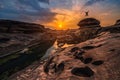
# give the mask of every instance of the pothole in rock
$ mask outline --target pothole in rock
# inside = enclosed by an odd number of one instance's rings
[[[55,72],[58,74],[59,74],[64,70],[64,66],[65,66],[64,62],[61,62],[56,68]]]
[[[98,66],[103,64],[105,62],[101,60],[97,60],[99,61],[95,61],[91,64]]]
[[[116,50],[114,49],[109,50],[113,52]]]
[[[79,52],[75,52],[74,56],[80,56],[84,54],[86,52],[82,50],[77,51]]]
[[[77,67],[72,69],[71,72],[72,74],[77,76],[84,77],[90,77],[94,75],[94,73],[90,68],[86,66],[87,67]]]
[[[88,64],[88,63],[92,62],[93,59],[91,58],[87,58],[84,60],[84,64]]]
[[[75,47],[71,49],[70,52],[74,52],[80,49],[78,48],[80,47]]]
[[[82,49],[87,50],[93,49],[97,47],[93,46],[85,46],[83,47],[82,48]]]
[[[81,56],[75,56],[75,59],[77,59],[81,61],[82,62],[84,62],[84,58]]]

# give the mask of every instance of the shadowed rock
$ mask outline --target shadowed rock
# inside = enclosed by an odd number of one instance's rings
[[[59,64],[58,65],[55,70],[56,73],[59,74],[64,70],[64,65],[65,67],[64,62],[62,62]]]
[[[83,62],[84,62],[84,58],[81,56],[75,56],[75,59],[78,59],[82,61]]]
[[[74,52],[80,49],[78,48],[80,47],[75,47],[71,49],[70,52]]]
[[[86,58],[84,61],[85,64],[87,64],[91,62],[92,62],[93,59],[91,58]]]
[[[94,75],[94,73],[89,67],[85,67],[79,68],[75,67],[77,68],[72,69],[71,73],[74,75],[84,77],[90,77]]]
[[[78,55],[83,55],[85,52],[86,51],[80,50],[80,52],[78,52]]]
[[[116,21],[115,25],[120,25],[120,19]]]
[[[104,63],[102,60],[97,60],[99,61],[95,61],[91,64],[98,66]]]
[[[9,38],[1,38],[0,41],[0,43],[4,43],[10,40]]]
[[[78,23],[78,26],[80,26],[80,28],[85,27],[100,27],[100,21],[94,18],[86,18],[82,20]]]
[[[80,52],[76,52],[73,56],[76,58],[74,59],[78,59],[82,61],[83,63],[84,59],[82,55],[85,53],[83,50],[80,50]]]
[[[113,52],[116,50],[114,49],[109,50]]]
[[[75,76],[72,76],[68,79],[71,80],[81,80],[79,78]]]
[[[49,65],[53,62],[51,61],[55,58],[53,57],[52,57],[48,59],[44,66],[44,71],[47,75],[49,71]]]
[[[79,51],[74,53],[74,56],[82,56],[85,52],[86,51],[80,50]]]
[[[85,46],[81,48],[87,50],[93,49],[96,47],[94,46]]]
[[[55,69],[56,68],[56,64],[55,63],[51,63],[49,66],[50,69]]]
[[[45,27],[42,25],[37,24],[33,23],[30,23],[18,21],[8,20],[4,20],[0,19],[0,32],[14,33],[23,33],[28,34],[37,33],[41,32],[41,33],[45,31]]]

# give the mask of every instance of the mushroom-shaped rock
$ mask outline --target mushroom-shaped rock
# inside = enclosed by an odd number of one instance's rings
[[[85,28],[92,27],[100,27],[100,21],[94,18],[86,18],[82,20],[78,23],[78,26],[80,26],[80,28],[84,28],[87,27]]]
[[[117,20],[115,25],[120,25],[120,19],[118,20]]]

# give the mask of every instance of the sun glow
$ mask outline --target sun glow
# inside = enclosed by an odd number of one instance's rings
[[[58,25],[60,29],[61,28],[64,26],[61,24]]]
[[[57,22],[58,28],[59,29],[63,29],[64,27],[63,26],[63,22],[59,21],[61,22]]]

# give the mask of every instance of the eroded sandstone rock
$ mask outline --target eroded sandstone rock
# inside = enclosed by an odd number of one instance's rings
[[[79,25],[81,29],[82,26],[82,28],[89,27],[100,27],[100,21],[94,18],[86,18],[82,20],[78,23],[78,27]]]
[[[120,19],[116,21],[115,25],[120,25]]]

